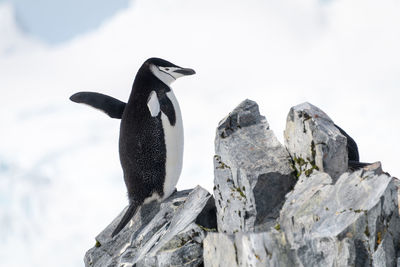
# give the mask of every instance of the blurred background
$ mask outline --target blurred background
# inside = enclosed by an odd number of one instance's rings
[[[173,86],[181,106],[185,128],[185,154],[183,171],[177,189],[191,188],[199,184],[211,192],[213,184],[213,143],[216,124],[245,98],[256,100],[278,138],[282,141],[287,114],[291,106],[307,101],[321,108],[357,141],[362,162],[382,161],[384,170],[395,176],[400,174],[400,166],[398,158],[400,130],[399,116],[400,82],[400,2],[396,0],[268,0],[227,1],[196,0],[68,0],[0,0],[0,266],[83,266],[84,252],[95,244],[94,238],[128,204],[118,154],[119,122],[93,109],[70,102],[68,98],[73,93],[84,90],[101,92],[127,101],[136,72],[146,58],[156,56],[166,59],[180,66],[194,68],[198,74],[178,81]]]

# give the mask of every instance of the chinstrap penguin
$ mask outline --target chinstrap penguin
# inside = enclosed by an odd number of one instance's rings
[[[106,95],[93,92],[80,92],[69,97],[74,102],[87,104],[103,111],[112,118],[121,119],[119,142],[119,153],[129,200],[129,207],[119,224],[112,233],[112,237],[119,233],[127,224],[140,206],[153,200],[163,201],[173,193],[182,169],[183,149],[183,124],[179,105],[170,85],[177,79],[184,76],[196,74],[194,70],[180,67],[160,58],[150,58],[144,62],[136,75],[128,102],[126,103]]]

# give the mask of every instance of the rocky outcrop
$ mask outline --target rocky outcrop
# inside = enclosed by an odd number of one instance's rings
[[[202,255],[202,242],[209,227],[216,228],[215,210],[213,198],[207,191],[198,186],[194,189],[177,192],[160,204],[155,201],[144,206],[135,214],[130,223],[115,237],[111,239],[111,234],[123,215],[125,210],[101,233],[96,238],[96,245],[85,254],[85,266],[92,266],[198,266],[203,262]]]
[[[400,247],[400,221],[397,198],[399,184],[398,180],[382,172],[380,164],[378,163],[352,173],[344,173],[334,185],[331,178],[325,173],[317,172],[308,177],[303,174],[300,178],[293,191],[289,193],[275,228],[263,233],[239,233],[232,235],[220,233],[210,233],[204,241],[204,256],[205,266],[393,266],[397,266],[397,259]]]
[[[246,100],[220,123],[216,137],[215,186],[214,192],[218,211],[217,216],[220,233],[209,233],[204,242],[204,266],[396,266],[400,250],[400,226],[398,204],[399,181],[382,171],[381,164],[376,163],[354,171],[348,169],[347,139],[324,112],[309,103],[305,103],[294,107],[289,112],[285,134],[285,144],[293,162],[282,160],[280,145],[275,141],[264,118],[260,116],[254,102]],[[244,173],[255,173],[249,181],[256,177],[260,169],[264,171],[274,169],[285,170],[291,166],[297,178],[294,189],[285,187],[285,192],[281,186],[287,184],[285,179],[273,181],[263,190],[263,194],[244,195],[253,202],[248,206],[246,201],[238,202],[236,192]],[[231,203],[240,208],[242,214],[255,214],[254,209],[263,216],[267,215],[275,223],[273,228],[262,228],[263,232],[257,231],[257,222],[254,227],[244,227],[237,232],[237,225],[243,225],[243,219],[234,214],[228,218]],[[265,213],[263,209],[257,209],[257,204],[269,198],[268,193],[279,191],[286,193],[283,206],[275,206],[280,208],[279,216],[275,217]],[[243,112],[248,119],[247,110],[251,110],[255,117],[243,128],[238,122]],[[247,142],[258,148],[246,149]]]
[[[245,100],[218,124],[215,142],[214,173],[214,195],[216,202],[218,226],[219,232],[232,233],[246,231],[259,231],[266,230],[273,226],[285,199],[285,194],[293,188],[295,181],[290,164],[290,156],[286,149],[280,143],[269,126],[265,118],[259,114],[258,104],[250,100]]]
[[[341,134],[339,129],[335,125],[328,115],[318,108],[308,103],[304,103],[291,108],[287,118],[286,128],[284,134],[286,147],[292,156],[298,176],[304,172],[308,177],[315,170],[323,171],[327,173],[334,179],[338,178],[343,172],[347,171],[348,165],[347,140],[345,136]]]
[[[260,115],[257,104],[249,100],[245,100],[219,123],[216,134],[214,164],[214,199],[202,188],[177,192],[162,203],[153,202],[142,207],[132,220],[117,236],[111,239],[110,235],[123,213],[98,236],[96,246],[88,251],[85,257],[85,266],[287,266],[400,266],[400,222],[398,196],[400,181],[384,172],[380,163],[348,165],[348,138],[352,149],[358,149],[348,135],[343,133],[323,111],[308,103],[295,106],[290,110],[284,135],[286,148],[281,145],[270,128],[265,118]],[[357,169],[353,166],[365,166]]]
[[[397,180],[382,172],[380,163],[376,163],[351,173],[347,172],[341,175],[335,184],[327,173],[316,172],[311,176],[302,175],[293,191],[287,195],[287,199],[281,213],[279,220],[281,231],[283,231],[291,248],[296,250],[296,258],[305,266],[368,266],[372,264],[376,266],[395,266],[395,251],[399,251],[400,237],[400,219],[398,209],[397,192],[399,185]]]

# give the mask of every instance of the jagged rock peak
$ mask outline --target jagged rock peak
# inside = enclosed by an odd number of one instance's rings
[[[289,113],[285,133],[285,143],[293,160],[292,164],[298,177],[295,187],[285,196],[283,206],[274,203],[279,209],[279,215],[273,228],[265,228],[257,232],[256,226],[237,230],[238,225],[249,223],[253,206],[268,198],[268,192],[286,180],[277,180],[261,191],[265,194],[246,194],[241,203],[234,200],[237,189],[245,180],[251,185],[255,175],[245,176],[276,165],[264,160],[267,156],[274,153],[262,139],[251,138],[255,145],[261,145],[265,154],[259,153],[251,147],[242,146],[246,141],[245,137],[254,134],[261,126],[238,130],[227,138],[216,137],[216,152],[218,156],[215,161],[215,186],[214,191],[216,202],[219,233],[210,233],[204,240],[204,249],[203,254],[205,266],[331,266],[386,266],[395,267],[400,261],[400,222],[398,197],[400,184],[398,180],[383,172],[379,162],[354,170],[348,168],[348,154],[346,138],[343,133],[323,111],[307,102],[292,108]],[[245,217],[241,222],[236,215],[238,210],[247,212]],[[257,216],[265,216],[265,210],[256,208]],[[266,165],[252,165],[248,162],[261,162]],[[247,205],[247,199],[252,199],[251,205]],[[267,134],[265,128],[259,136]]]
[[[225,138],[229,136],[238,129],[243,127],[247,127],[258,123],[265,119],[265,117],[260,115],[259,110],[257,103],[251,100],[247,99],[239,104],[233,111],[229,113],[230,114],[220,121],[217,130],[218,134],[221,138]],[[265,125],[268,129],[269,127],[268,123],[265,120]]]
[[[400,184],[399,180],[384,172],[380,163],[357,165],[365,167],[348,168],[348,144],[358,154],[356,143],[320,109],[308,103],[297,105],[290,110],[284,135],[286,148],[280,143],[269,126],[264,116],[260,115],[257,104],[250,100],[245,100],[220,122],[216,131],[214,165],[214,199],[202,187],[176,192],[162,203],[154,202],[143,205],[127,226],[114,238],[109,237],[124,212],[96,237],[96,245],[85,254],[85,266],[219,266],[223,267],[248,266],[386,266],[391,267],[400,266],[400,222],[398,196]]]
[[[327,172],[332,178],[336,179],[348,169],[348,160],[347,139],[340,131],[329,117],[321,110],[317,107],[307,102],[291,108],[287,117],[287,121],[286,128],[284,132],[284,136],[285,144],[295,164],[298,176],[303,172],[308,176],[315,170]]]
[[[215,140],[214,175],[214,196],[216,201],[218,228],[220,232],[230,233],[246,231],[263,231],[275,224],[275,220],[279,215],[279,209],[283,204],[286,193],[293,188],[295,182],[288,152],[280,143],[269,126],[264,116],[259,115],[258,105],[254,101],[245,100],[238,106],[225,118],[221,122],[217,130]]]

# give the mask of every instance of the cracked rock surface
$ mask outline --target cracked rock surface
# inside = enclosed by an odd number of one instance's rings
[[[293,266],[299,263],[287,243],[286,243],[284,234],[275,230],[272,230],[267,232],[253,233],[237,233],[232,235],[221,233],[212,233],[208,234],[204,241],[204,262],[205,266],[220,267],[252,266],[256,267],[273,266]]]
[[[259,114],[258,106],[254,101],[245,100],[220,122],[216,132],[214,166],[214,194],[217,210],[218,231],[226,233],[233,233],[243,231],[263,231],[275,224],[276,219],[279,215],[279,209],[283,205],[285,194],[293,188],[295,181],[290,164],[290,157],[284,146],[281,145],[266,121],[265,117]]]
[[[317,107],[307,102],[291,108],[287,117],[287,122],[284,134],[285,144],[292,158],[293,158],[298,175],[304,173],[308,176],[315,170],[323,171],[329,174],[333,179],[337,178],[348,169],[348,164],[347,141],[346,137],[342,135],[331,119],[321,110]]]
[[[135,214],[130,223],[114,238],[109,237],[123,215],[124,211],[101,233],[96,238],[96,245],[85,254],[85,266],[198,266],[202,264],[202,241],[205,235],[206,226],[197,223],[204,221],[208,221],[208,227],[217,227],[211,223],[216,221],[214,203],[210,201],[211,195],[204,189],[198,186],[192,190],[188,190],[177,192],[160,204],[155,201],[141,207],[140,211]]]
[[[376,163],[351,173],[344,173],[334,184],[328,173],[316,172],[309,177],[303,174],[292,192],[288,194],[287,199],[281,211],[280,221],[281,231],[285,233],[288,242],[292,249],[296,249],[296,257],[305,266],[395,266],[396,253],[399,249],[400,239],[400,222],[397,193],[399,186],[398,180],[382,172],[380,163]]]
[[[210,233],[204,240],[204,249],[203,254],[205,266],[387,266],[396,267],[400,257],[400,223],[398,199],[399,180],[383,172],[380,162],[355,170],[348,170],[348,155],[346,137],[342,135],[331,119],[320,109],[308,103],[301,104],[292,108],[289,113],[285,133],[285,142],[293,162],[268,160],[279,155],[270,147],[280,147],[269,136],[269,128],[264,118],[260,116],[252,101],[245,101],[220,123],[217,132],[215,166],[215,195],[219,233]],[[285,165],[293,167],[298,177],[294,188],[287,193],[282,206],[275,204],[279,209],[279,217],[274,226],[257,231],[257,224],[257,220],[250,221],[251,216],[258,216],[258,211],[265,212],[264,208],[257,210],[257,196],[246,191],[242,195],[239,189],[244,183],[251,184],[259,172],[276,168],[283,170]],[[241,113],[251,122],[242,127],[240,123]],[[244,218],[237,216],[236,209],[246,213]],[[249,143],[257,144],[257,148],[247,149]],[[286,184],[285,180],[276,179],[275,184]],[[248,110],[252,110],[255,118],[249,119]],[[269,199],[266,195],[258,194],[261,199]],[[268,195],[268,187],[261,191]]]

